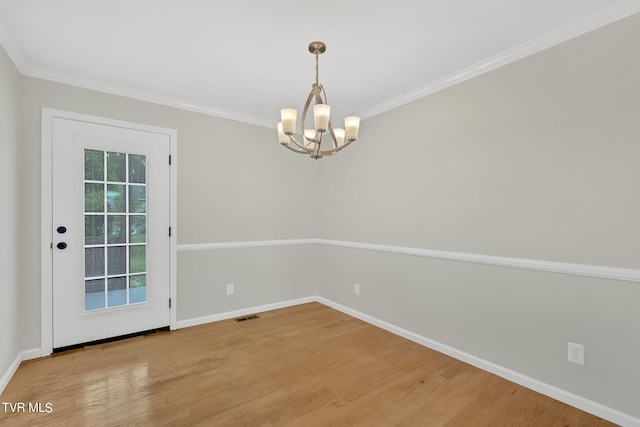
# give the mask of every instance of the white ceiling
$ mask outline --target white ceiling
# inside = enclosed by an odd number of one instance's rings
[[[351,113],[367,118],[639,11],[640,1],[634,0],[339,0],[316,2],[295,0],[0,0],[0,41],[22,74],[180,107],[271,127],[279,118],[279,110],[285,106],[301,109],[314,80],[314,57],[307,50],[308,43],[317,39],[327,43],[327,52],[320,57],[320,82],[325,86],[334,122]]]

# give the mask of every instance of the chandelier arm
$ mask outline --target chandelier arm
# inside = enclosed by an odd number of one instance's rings
[[[308,154],[314,151],[307,148],[302,144],[295,139],[292,135],[288,135],[291,141],[297,146],[304,151],[301,152],[307,154]],[[284,145],[286,146],[291,149],[288,145]]]
[[[330,136],[332,140],[333,146],[334,148],[338,148],[338,144],[335,135],[331,122],[329,120],[328,125],[328,129]],[[325,96],[326,98],[326,93]]]
[[[307,138],[305,134],[305,125],[306,117],[309,107],[314,96],[317,92],[317,85],[313,85],[304,106],[301,119],[301,132],[303,139],[309,141],[309,142],[313,142],[313,141]]]
[[[327,150],[322,150],[321,149],[320,154],[325,155],[330,155],[334,154],[339,151],[346,147],[352,143],[356,141],[354,140],[350,141],[345,142],[342,146],[333,149]]]
[[[288,149],[296,153],[303,154],[309,154],[312,152],[308,151],[302,150],[294,148],[293,148],[288,144],[281,144],[283,145]]]
[[[321,85],[319,85],[319,87],[321,91],[324,95],[324,101],[321,103],[328,104],[328,100],[326,92],[323,86]]]
[[[318,84],[317,84],[313,87],[312,91],[315,95],[315,101],[316,105],[319,104],[326,104],[326,94],[322,85]],[[325,93],[325,96],[323,100],[322,93]]]

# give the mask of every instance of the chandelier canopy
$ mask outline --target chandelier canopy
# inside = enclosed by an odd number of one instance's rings
[[[278,136],[280,144],[294,152],[302,154],[308,154],[312,158],[316,159],[335,154],[355,141],[358,137],[360,118],[356,116],[346,116],[344,128],[334,128],[329,120],[330,112],[330,107],[327,103],[327,97],[324,88],[318,81],[319,69],[318,65],[319,55],[326,51],[326,45],[322,42],[316,41],[309,44],[309,52],[315,55],[316,69],[315,81],[304,106],[300,123],[300,134],[303,140],[299,141],[294,136],[296,127],[297,111],[292,108],[281,109],[281,120],[278,124]],[[316,101],[313,107],[314,129],[307,129],[305,123],[306,117],[312,100]],[[331,141],[323,146],[323,137],[325,133],[329,134]]]

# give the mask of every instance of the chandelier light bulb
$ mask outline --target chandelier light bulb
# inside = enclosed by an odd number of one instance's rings
[[[315,142],[316,136],[316,131],[311,129],[307,129],[304,131],[304,135],[305,139],[311,142]]]
[[[340,147],[344,144],[345,138],[345,129],[339,128],[334,128],[333,131],[336,138],[338,148],[339,147]]]
[[[316,131],[320,132],[324,132],[328,129],[330,112],[330,106],[326,104],[318,104],[313,107],[314,119],[314,123]]]
[[[281,120],[283,127],[283,132],[287,135],[292,135],[295,133],[295,129],[297,116],[297,111],[292,108],[286,108],[281,110]]]
[[[283,126],[282,122],[278,122],[277,126],[278,132],[279,143],[284,145],[289,144],[289,137],[285,134],[283,130]]]
[[[350,116],[345,118],[345,125],[346,137],[347,141],[355,141],[358,137],[360,121],[360,118],[356,116]]]

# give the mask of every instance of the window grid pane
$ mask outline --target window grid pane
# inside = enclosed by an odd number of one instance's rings
[[[145,303],[147,299],[146,294],[146,218],[147,214],[146,191],[146,177],[147,167],[145,155],[131,154],[84,149],[84,163],[85,257],[85,311]]]

